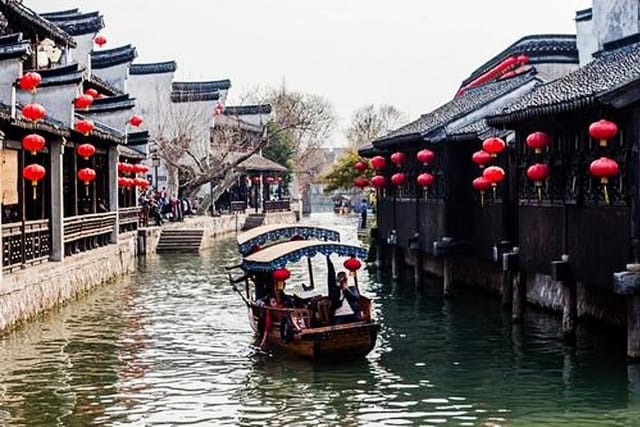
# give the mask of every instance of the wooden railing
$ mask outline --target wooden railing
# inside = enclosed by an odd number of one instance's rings
[[[141,215],[141,207],[128,207],[126,208],[121,208],[118,210],[119,224],[119,232],[121,233],[129,231],[136,231],[142,220]]]
[[[234,201],[230,202],[230,212],[233,213],[240,212],[244,213],[246,211],[247,207],[247,203],[244,201]]]
[[[49,219],[44,220],[26,221],[23,228],[23,223],[11,223],[2,225],[2,241],[3,245],[2,260],[2,269],[8,271],[12,271],[25,266],[40,263],[46,261],[50,257],[51,241],[49,225]]]
[[[267,213],[270,212],[284,212],[290,210],[290,202],[289,198],[284,200],[272,201],[263,201],[263,212]]]
[[[70,255],[108,244],[110,240],[110,237],[114,230],[117,212],[108,212],[106,213],[93,214],[64,218],[64,235],[65,255]]]

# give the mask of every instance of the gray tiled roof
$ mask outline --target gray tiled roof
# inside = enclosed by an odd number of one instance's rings
[[[98,12],[82,13],[77,9],[73,9],[57,12],[42,13],[41,16],[57,25],[69,34],[74,36],[94,33],[100,31],[104,26],[103,18]]]
[[[640,42],[621,47],[615,50],[602,52],[592,61],[575,71],[565,76],[536,88],[532,91],[504,109],[501,113],[489,118],[489,124],[499,124],[506,123],[540,115],[569,110],[586,106],[593,104],[596,96],[640,78]]]
[[[228,90],[231,86],[231,82],[228,78],[223,80],[209,81],[188,81],[179,82],[177,81],[172,83],[172,90],[179,92],[208,92],[216,90]]]
[[[522,75],[508,79],[492,82],[476,88],[469,89],[462,95],[441,106],[429,113],[423,115],[418,119],[374,141],[374,144],[390,141],[406,135],[417,134],[426,134],[439,128],[456,119],[464,116],[492,101],[511,92],[536,78],[532,73],[527,73]]]
[[[272,111],[272,106],[269,104],[259,104],[261,105],[256,105],[226,106],[223,114],[229,116],[253,115],[262,114],[270,114]]]
[[[165,61],[167,62],[147,63],[137,63],[131,64],[129,70],[130,74],[134,75],[149,74],[153,74],[175,72],[177,68],[177,63],[174,61]]]
[[[92,68],[99,69],[105,68],[133,61],[137,56],[137,51],[131,44],[126,45],[107,50],[91,51],[91,64]]]
[[[21,0],[0,0],[0,12],[6,15],[9,20],[15,20],[21,25],[29,29],[34,32],[42,32],[53,40],[60,44],[72,47],[76,47],[76,42],[71,36],[59,27],[41,16],[23,4]]]

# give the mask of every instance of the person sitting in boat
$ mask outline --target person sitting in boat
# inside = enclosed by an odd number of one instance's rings
[[[337,274],[337,280],[338,292],[332,292],[333,305],[334,309],[334,323],[337,324],[352,322],[361,320],[361,313],[359,305],[359,294],[357,288],[354,286],[349,286],[346,272],[342,271]]]

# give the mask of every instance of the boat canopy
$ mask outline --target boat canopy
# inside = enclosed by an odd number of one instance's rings
[[[367,251],[361,247],[333,242],[325,242],[314,240],[300,240],[281,243],[266,248],[254,253],[243,259],[242,265],[244,270],[253,272],[264,271],[272,271],[282,267],[288,263],[297,261],[304,257],[312,257],[318,254],[329,255],[336,254],[342,256],[352,256],[363,259],[367,258]]]
[[[323,240],[340,242],[340,235],[337,231],[321,227],[307,226],[292,224],[281,224],[277,225],[266,225],[254,228],[238,235],[237,240],[239,251],[243,257],[250,253],[254,248],[284,240],[289,240],[293,238]]]

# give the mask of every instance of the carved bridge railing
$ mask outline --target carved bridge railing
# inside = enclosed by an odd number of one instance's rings
[[[118,210],[119,224],[119,232],[121,233],[129,231],[133,231],[137,230],[139,223],[145,220],[141,216],[141,207],[129,207],[127,208],[121,208]]]
[[[290,200],[286,199],[285,200],[271,201],[264,201],[263,206],[263,212],[267,213],[270,212],[284,212],[290,210]]]
[[[117,212],[108,212],[104,213],[93,214],[64,218],[64,237],[65,255],[69,255],[103,246],[109,243],[111,235],[114,230]]]
[[[13,271],[25,266],[37,264],[48,260],[50,256],[50,238],[49,219],[39,220],[5,224],[2,225],[2,244],[3,248],[2,257],[2,267],[4,271]]]

